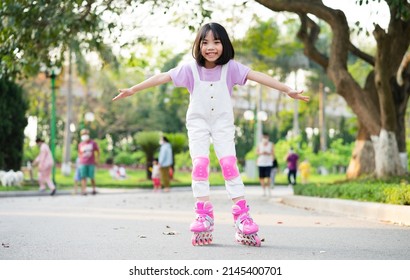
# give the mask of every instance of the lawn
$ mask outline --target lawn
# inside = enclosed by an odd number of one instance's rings
[[[96,173],[96,182],[98,187],[111,188],[151,188],[152,184],[151,180],[147,180],[145,170],[141,169],[127,169],[127,178],[119,180],[111,177],[108,169],[97,168]],[[174,173],[174,178],[171,182],[171,187],[187,186],[191,186],[191,173],[187,171],[178,171]],[[56,182],[59,189],[69,189],[73,187],[74,181],[74,170],[70,176],[62,176],[61,169],[56,169]],[[312,175],[311,182],[318,183],[330,183],[346,178],[342,173],[337,175],[328,175],[324,176],[318,175]],[[37,190],[38,188],[37,182],[27,182],[21,187],[4,187],[0,186],[0,191],[27,190]],[[212,185],[224,185],[224,180],[220,172],[211,172],[210,177],[210,181]],[[287,185],[287,178],[285,174],[281,173],[276,176],[276,185]],[[245,185],[259,185],[258,179],[248,179],[244,174],[242,177]]]

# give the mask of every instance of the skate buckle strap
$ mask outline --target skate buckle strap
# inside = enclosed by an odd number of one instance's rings
[[[253,220],[247,213],[243,213],[245,214],[240,215],[237,219],[236,222],[238,226],[240,224],[247,225],[253,224]]]
[[[196,213],[200,215],[210,215],[208,214],[212,213],[212,208],[203,209],[195,208],[195,213]]]
[[[233,208],[233,214],[236,215],[241,215],[245,213],[247,214],[248,213],[250,209],[248,205],[245,205],[247,206],[243,208],[237,207],[236,206],[234,210]]]
[[[196,220],[202,222],[202,223],[206,221],[208,221],[210,225],[213,225],[214,223],[213,219],[208,215],[197,215],[197,216]]]

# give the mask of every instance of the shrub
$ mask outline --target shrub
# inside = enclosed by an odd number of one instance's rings
[[[127,152],[121,152],[115,156],[114,159],[114,163],[117,164],[131,165],[136,163],[134,158],[133,158],[132,154],[131,154]]]
[[[294,186],[294,193],[298,195],[332,198],[350,199],[353,200],[374,202],[404,205],[410,205],[410,186],[407,180],[395,177],[387,180],[383,180],[368,178],[350,181],[346,181],[329,184],[316,184],[298,185]]]

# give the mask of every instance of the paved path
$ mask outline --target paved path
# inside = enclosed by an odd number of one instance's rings
[[[241,246],[234,242],[234,232],[230,210],[231,204],[222,188],[212,189],[212,199],[214,204],[216,224],[213,246],[193,247],[190,240],[192,235],[187,228],[194,217],[192,192],[186,188],[176,189],[169,193],[153,193],[148,190],[137,190],[125,192],[106,192],[93,196],[68,195],[44,196],[0,197],[0,260],[84,260],[88,259],[103,260],[132,260],[139,259],[150,260],[213,259],[288,260],[370,260],[385,259],[389,260],[410,259],[410,228],[402,226],[347,217],[341,214],[335,214],[288,206],[280,203],[281,198],[292,194],[286,187],[277,187],[272,198],[262,197],[260,188],[250,187],[247,191],[247,196],[251,209],[251,214],[260,227],[260,237],[265,240],[260,248]]]

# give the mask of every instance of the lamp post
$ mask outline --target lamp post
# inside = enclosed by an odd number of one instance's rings
[[[56,103],[55,90],[56,88],[55,83],[56,75],[54,69],[53,71],[52,69],[50,79],[51,77],[51,112],[50,135],[51,139],[50,140],[50,145],[52,156],[55,163],[56,158],[55,157],[56,137]],[[52,179],[55,184],[55,178],[55,164],[53,165],[52,174]]]

